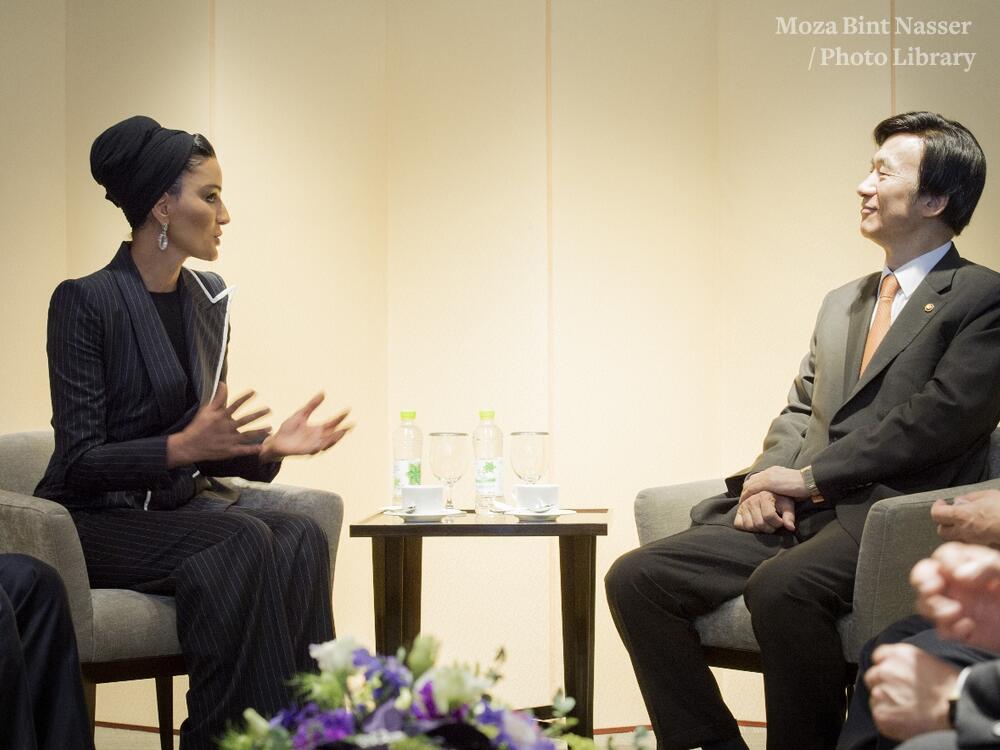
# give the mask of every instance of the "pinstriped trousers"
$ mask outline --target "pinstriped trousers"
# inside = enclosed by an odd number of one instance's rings
[[[314,668],[307,646],[333,638],[328,548],[325,533],[312,519],[297,514],[229,506],[196,499],[178,510],[162,512],[120,509],[75,512],[73,516],[81,541],[91,584],[94,588],[127,588],[147,593],[171,595],[176,599],[178,637],[189,674],[188,718],[181,727],[181,747],[185,750],[210,750],[229,722],[238,722],[244,709],[253,707],[265,716],[288,704],[292,696],[286,682],[297,672]]]

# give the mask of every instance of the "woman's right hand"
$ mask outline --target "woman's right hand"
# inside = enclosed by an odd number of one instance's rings
[[[200,408],[190,423],[180,432],[167,437],[167,467],[172,468],[209,460],[219,460],[259,454],[262,442],[271,432],[270,426],[240,431],[244,427],[271,412],[269,408],[260,409],[243,416],[236,417],[236,411],[255,395],[255,391],[248,391],[227,405],[227,388],[225,383],[220,382],[214,397],[209,403]]]

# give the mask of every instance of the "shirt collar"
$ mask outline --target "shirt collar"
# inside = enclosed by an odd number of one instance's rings
[[[888,267],[884,267],[882,273],[882,280],[890,273],[894,273],[899,284],[899,293],[908,299],[931,271],[950,249],[952,244],[950,240],[937,248],[923,254],[892,271]]]

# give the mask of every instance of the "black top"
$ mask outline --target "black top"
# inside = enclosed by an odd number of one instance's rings
[[[186,387],[185,396],[187,407],[197,401],[197,396],[194,392],[191,369],[186,343],[185,329],[180,294],[180,284],[177,288],[171,292],[160,293],[150,292],[155,307],[177,357],[186,376]]]

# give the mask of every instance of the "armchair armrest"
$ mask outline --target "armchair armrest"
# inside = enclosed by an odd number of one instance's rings
[[[634,510],[640,544],[646,544],[657,539],[686,530],[691,524],[690,511],[692,507],[702,500],[726,491],[723,479],[712,479],[681,484],[644,489],[637,495],[634,505]]]
[[[1000,489],[1000,478],[985,482],[884,499],[874,504],[868,514],[861,541],[853,603],[854,619],[845,645],[858,653],[865,642],[876,635],[889,624],[913,613],[914,595],[909,583],[909,573],[915,563],[931,554],[941,543],[930,515],[930,507],[936,500],[982,489]]]
[[[227,480],[240,489],[240,504],[247,507],[299,513],[308,516],[318,523],[327,535],[330,560],[330,576],[333,581],[336,558],[343,519],[343,502],[341,497],[333,492],[272,483],[253,482],[237,478]]]
[[[90,586],[85,562],[75,526],[67,510],[60,504],[47,500],[0,489],[0,553],[18,553],[32,556],[52,566],[60,575],[67,590],[79,651],[83,659],[93,651],[93,612]]]

